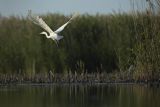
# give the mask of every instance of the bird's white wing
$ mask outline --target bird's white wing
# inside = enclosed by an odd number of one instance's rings
[[[53,33],[53,32],[49,26],[43,21],[43,19],[38,16],[37,16],[31,13],[33,12],[30,10],[28,12],[28,18],[34,23],[38,25],[48,32],[49,33]]]
[[[58,33],[59,33],[71,22],[69,21],[63,25],[55,31],[53,32]]]
[[[78,14],[74,14],[70,20],[64,24],[59,28],[55,31],[53,32],[58,33],[59,33],[71,22],[74,18],[78,16]]]

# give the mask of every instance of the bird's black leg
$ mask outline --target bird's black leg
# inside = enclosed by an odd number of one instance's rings
[[[55,42],[57,46],[58,48],[59,46],[58,45],[58,41],[56,39]]]

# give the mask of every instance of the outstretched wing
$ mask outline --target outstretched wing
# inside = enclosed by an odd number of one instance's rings
[[[31,13],[33,12],[30,10],[28,12],[28,18],[34,23],[38,25],[48,32],[49,33],[53,33],[53,32],[49,26],[43,21],[43,19],[38,16],[37,16]]]
[[[57,33],[61,32],[73,19],[78,16],[78,14],[74,14],[71,19],[59,28],[55,31],[53,32]]]
[[[70,22],[69,20],[68,22],[63,25],[55,31],[53,32],[57,33],[61,32]]]

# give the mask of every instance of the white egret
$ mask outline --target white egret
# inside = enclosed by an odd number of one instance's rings
[[[31,13],[33,12],[30,10],[28,12],[28,18],[32,21],[34,22],[32,23],[36,23],[35,24],[40,26],[41,27],[45,30],[48,32],[46,32],[44,31],[39,34],[42,34],[46,36],[46,37],[51,39],[55,41],[57,45],[57,43],[58,41],[64,37],[58,34],[61,32],[70,22],[71,24],[71,22],[77,15],[78,14],[74,14],[71,18],[70,20],[60,27],[55,31],[51,31],[53,30],[43,21],[43,19],[38,16],[37,16]],[[49,32],[49,36],[48,34]]]

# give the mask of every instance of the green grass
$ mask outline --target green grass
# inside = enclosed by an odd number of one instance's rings
[[[159,15],[152,15],[145,13],[129,14],[121,13],[117,14],[103,15],[81,15],[69,25],[66,28],[60,35],[64,35],[64,39],[60,41],[59,47],[51,40],[46,39],[45,36],[38,34],[44,30],[35,25],[27,19],[23,17],[18,17],[12,16],[8,18],[4,17],[0,17],[0,74],[23,74],[27,75],[32,76],[39,73],[47,73],[50,71],[57,73],[67,74],[69,72],[75,73],[76,72],[80,74],[84,72],[91,73],[112,73],[116,72],[123,73],[128,75],[132,74],[135,80],[141,79],[146,80],[158,79],[160,76],[160,26]],[[62,15],[56,14],[49,14],[42,16],[48,25],[53,29],[57,29],[61,25],[66,22],[69,18]],[[129,70],[129,69],[131,65],[135,69]]]

